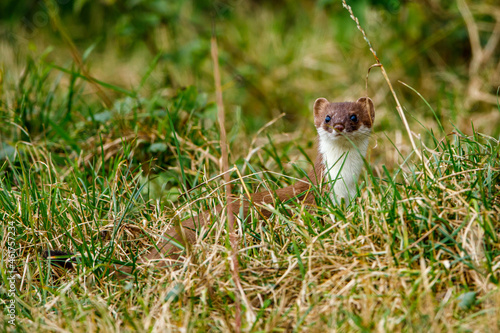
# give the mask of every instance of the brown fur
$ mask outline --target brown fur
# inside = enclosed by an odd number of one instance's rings
[[[326,99],[321,98],[316,101],[313,108],[314,110],[314,121],[316,128],[322,127],[325,131],[332,132],[337,124],[343,126],[346,133],[353,132],[359,129],[362,124],[367,128],[371,128],[375,116],[373,103],[370,98],[366,98],[362,97],[357,102],[329,103]],[[357,117],[356,121],[352,121],[350,118],[353,114]],[[325,122],[326,115],[331,117],[330,122]],[[371,112],[364,112],[368,107]]]
[[[374,116],[374,108],[371,99],[367,98],[361,98],[356,102],[332,103],[322,97],[315,102],[313,109],[314,111],[314,123],[317,128],[323,126],[327,131],[332,131],[332,124],[343,124],[347,133],[357,130],[361,124],[365,125],[367,128],[371,128]],[[252,205],[260,210],[260,214],[264,217],[268,217],[272,214],[265,206],[273,203],[277,200],[282,202],[294,198],[298,201],[310,205],[314,205],[314,197],[313,193],[308,192],[311,187],[310,179],[313,185],[317,185],[323,179],[324,165],[321,156],[318,156],[313,169],[309,174],[294,185],[279,189],[274,192],[266,191],[255,193],[242,203],[236,197],[232,203],[234,212],[239,212],[241,203],[243,205],[243,216],[247,216],[250,208]],[[185,246],[196,241],[196,230],[209,223],[211,212],[204,212],[197,218],[184,221],[180,230],[172,227],[164,237],[166,239],[159,243],[155,249],[145,256],[145,260],[159,260],[163,258],[177,259],[182,252],[175,244],[176,242]],[[222,211],[223,207],[219,205],[215,210],[218,216]],[[354,114],[358,117],[356,122],[351,121],[349,117]],[[332,119],[329,123],[325,123],[325,118],[328,114]],[[367,106],[371,111],[366,113]],[[167,261],[161,260],[161,264]],[[169,239],[175,240],[173,243]]]
[[[310,192],[311,184],[317,185],[322,177],[324,166],[319,156],[313,170],[305,177],[293,185],[273,191],[263,191],[252,194],[242,202],[239,198],[232,197],[232,212],[240,212],[240,206],[243,205],[243,216],[248,216],[250,207],[255,207],[261,216],[266,218],[273,214],[265,205],[273,204],[277,201],[283,202],[294,198],[299,202],[309,205],[314,205],[314,194]],[[184,247],[196,241],[196,230],[209,223],[212,212],[203,212],[200,216],[183,221],[181,228],[172,228],[162,237],[163,239],[151,252],[144,257],[141,261],[158,261],[158,266],[162,266],[172,260],[177,260],[183,251],[176,244],[180,244]],[[124,266],[119,269],[125,273],[129,273],[133,270],[128,266]],[[219,216],[223,210],[223,206],[219,205],[215,209],[215,214]]]
[[[261,216],[268,217],[272,214],[267,205],[274,204],[275,200],[283,202],[294,198],[298,201],[310,206],[314,204],[314,195],[310,192],[311,186],[320,184],[324,177],[324,163],[320,153],[313,168],[308,175],[295,184],[275,191],[265,191],[252,194],[247,198],[243,200],[233,197],[231,203],[233,212],[239,212],[242,204],[244,217],[248,216],[250,207],[256,208]],[[336,125],[340,126],[335,129],[340,132],[344,131],[346,135],[358,129],[362,124],[371,129],[374,116],[373,102],[368,98],[360,98],[357,102],[331,103],[322,97],[314,103],[314,121],[316,128],[322,128],[329,132],[334,130]],[[212,212],[203,212],[197,217],[186,220],[179,226],[171,229],[163,236],[163,240],[148,254],[141,258],[141,262],[157,261],[157,265],[163,266],[169,261],[164,259],[177,260],[183,251],[176,244],[181,244],[183,248],[196,241],[196,230],[209,223]],[[130,273],[133,269],[129,266],[122,266],[117,269],[124,273]],[[219,205],[215,209],[215,215],[221,215],[223,207]],[[358,121],[351,121],[350,116],[355,114]],[[325,122],[326,115],[331,117],[330,122]],[[369,108],[371,112],[365,112]]]

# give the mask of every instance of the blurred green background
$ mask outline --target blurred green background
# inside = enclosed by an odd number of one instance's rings
[[[184,160],[183,167],[190,171],[195,186],[204,167],[188,163],[201,158],[216,162],[219,154],[211,144],[218,141],[213,72],[210,51],[210,39],[214,31],[217,37],[231,151],[230,162],[242,166],[253,136],[267,123],[284,113],[284,117],[259,134],[259,140],[279,145],[279,150],[266,150],[276,162],[273,167],[264,156],[257,158],[257,167],[275,169],[300,158],[287,153],[300,146],[313,156],[315,135],[310,113],[315,98],[325,97],[332,101],[354,100],[367,93],[374,100],[377,112],[371,162],[392,169],[411,150],[389,89],[378,67],[371,70],[366,91],[365,87],[368,70],[375,60],[366,42],[340,1],[327,0],[231,1],[186,1],[136,0],[122,1],[56,0],[36,1],[18,0],[0,2],[0,119],[5,125],[0,128],[0,160],[13,156],[17,143],[24,141],[47,150],[62,168],[74,162],[110,163],[134,155],[134,164],[148,171],[154,158],[161,168],[167,169],[158,183],[177,182],[179,175],[178,154]],[[431,145],[431,131],[443,136],[457,129],[472,134],[473,128],[488,135],[498,136],[500,132],[500,114],[497,102],[500,73],[498,41],[500,37],[500,6],[496,0],[474,2],[443,0],[399,1],[348,1],[386,69],[405,110],[412,129]],[[176,151],[177,134],[181,143],[181,152]]]
[[[1,1],[0,7],[1,59],[4,75],[17,80],[29,57],[36,58],[45,52],[44,60],[66,68],[72,67],[73,60],[68,43],[60,36],[66,32],[81,53],[85,53],[85,64],[93,77],[132,91],[139,87],[141,78],[157,56],[158,61],[140,94],[145,97],[162,88],[167,96],[174,95],[177,90],[191,85],[213,97],[213,76],[210,55],[210,38],[214,24],[217,33],[223,74],[224,96],[229,112],[240,112],[247,130],[252,132],[283,111],[289,120],[282,126],[301,126],[315,98],[323,96],[333,100],[350,100],[363,95],[367,70],[375,61],[361,35],[339,1],[328,0],[232,1],[181,1],[144,0],[114,1],[65,0],[39,1]],[[499,134],[495,97],[500,82],[498,46],[488,61],[477,69],[479,95],[469,90],[472,50],[463,16],[456,1],[366,1],[349,1],[391,78],[408,111],[423,121],[432,114],[412,91],[396,83],[399,79],[416,89],[435,107],[442,122],[448,124],[448,119],[464,127],[471,120],[490,134]],[[469,8],[479,30],[480,42],[484,46],[494,31],[499,9],[498,1],[470,2]],[[368,84],[368,94],[376,99],[379,111],[389,114],[377,124],[385,128],[398,122],[393,102],[378,70],[374,69]],[[50,10],[54,6],[62,27],[51,25]],[[113,99],[124,97],[118,91],[104,90]],[[61,78],[61,84],[67,84],[67,78]]]

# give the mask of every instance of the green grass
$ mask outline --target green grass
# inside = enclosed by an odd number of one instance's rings
[[[212,126],[203,126],[212,107],[193,89],[181,90],[175,98],[163,101],[154,96],[142,102],[130,99],[117,102],[118,107],[105,116],[93,114],[81,95],[83,82],[79,81],[69,90],[55,89],[43,64],[32,63],[33,68],[16,94],[18,111],[6,114],[23,118],[24,128],[32,128],[28,133],[5,121],[11,137],[19,139],[10,154],[1,164],[0,213],[4,222],[15,222],[18,253],[17,269],[22,277],[16,299],[19,323],[26,329],[48,330],[57,327],[69,330],[105,329],[142,330],[183,327],[200,330],[234,327],[234,297],[242,297],[231,280],[228,258],[230,248],[221,221],[216,221],[209,235],[192,246],[189,260],[164,270],[139,270],[134,280],[120,282],[106,273],[111,262],[134,262],[171,223],[177,206],[185,217],[189,209],[202,209],[222,200],[224,194],[216,189],[218,181],[203,183],[218,172],[218,167],[207,155],[219,157],[217,134]],[[419,161],[409,158],[399,169],[389,170],[383,165],[374,165],[365,171],[360,182],[360,197],[348,210],[333,206],[325,198],[318,198],[321,209],[309,212],[298,206],[291,205],[288,213],[280,209],[266,224],[256,218],[244,224],[239,242],[240,277],[248,304],[242,303],[243,328],[266,331],[278,327],[300,330],[319,330],[324,327],[361,330],[443,330],[492,329],[500,324],[498,315],[499,241],[499,208],[500,146],[497,139],[478,133],[464,134],[457,128],[454,134],[435,136],[422,151],[435,178],[428,177]],[[39,251],[46,248],[63,249],[80,254],[81,264],[75,272],[59,272],[60,280],[51,275],[51,268],[39,257]],[[298,150],[287,148],[291,143],[275,145],[271,140],[250,161],[251,171],[265,168],[264,161],[290,158],[301,158]],[[294,181],[266,172],[264,182],[272,188]],[[71,111],[78,122],[67,122],[64,116],[71,94],[75,100]],[[181,199],[176,194],[200,184],[204,185]],[[40,126],[29,125],[35,116],[43,120]],[[300,169],[287,171],[288,175],[300,177]],[[232,156],[241,169],[242,159]],[[255,180],[247,184],[256,189]],[[50,111],[55,116],[43,118]],[[118,130],[127,129],[130,135]]]
[[[256,214],[237,226],[240,290],[233,279],[230,260],[232,251],[225,221],[214,215],[213,225],[200,231],[199,241],[188,248],[188,259],[164,269],[139,264],[132,278],[122,281],[108,271],[113,263],[134,263],[160,239],[163,231],[192,214],[225,202],[219,166],[220,150],[216,110],[208,80],[199,85],[165,91],[156,80],[160,55],[134,73],[139,83],[133,89],[104,79],[96,82],[113,98],[113,107],[105,107],[72,61],[58,65],[50,51],[23,59],[24,71],[19,75],[3,67],[0,95],[0,218],[2,222],[1,299],[9,301],[7,245],[10,241],[6,226],[15,226],[16,268],[18,275],[15,295],[18,331],[232,331],[236,326],[236,300],[240,302],[242,331],[494,331],[500,330],[500,143],[493,123],[476,132],[473,123],[464,125],[468,113],[458,92],[446,88],[433,100],[418,89],[409,89],[413,97],[405,96],[413,130],[422,135],[418,145],[427,169],[401,134],[399,121],[387,100],[375,97],[377,130],[370,145],[366,168],[359,180],[359,196],[349,208],[334,206],[328,198],[317,197],[318,209],[309,211],[293,202],[279,203],[273,216],[262,222]],[[269,113],[250,125],[245,120],[255,102],[242,101],[229,118],[230,161],[243,175],[232,172],[234,193],[243,193],[243,184],[251,190],[275,189],[301,178],[315,156],[312,114],[295,113],[295,119],[280,119],[259,131],[256,126],[278,116],[272,106],[257,111]],[[296,45],[285,67],[297,81],[280,81],[280,60],[288,53],[284,44],[277,53],[257,51],[242,44],[241,49],[273,70],[270,82],[259,77],[257,86],[270,90],[291,84],[268,97],[280,102],[279,94],[294,94],[289,103],[305,105],[311,91],[297,94],[301,67],[294,62],[305,44],[323,40],[323,31],[310,35],[298,31],[307,23],[297,22]],[[284,23],[265,8],[253,19],[227,20],[223,25],[238,24],[243,35],[259,25],[268,33],[260,46],[272,45],[280,34],[270,27]],[[40,251],[48,248],[75,252],[80,262],[75,271],[63,271],[42,259]],[[336,88],[362,90],[347,73],[355,67],[338,70]],[[243,93],[225,86],[232,104]],[[2,315],[3,331],[12,330],[5,311]],[[318,51],[323,56],[338,40]],[[306,80],[324,75],[307,73]],[[254,46],[253,37],[241,38]],[[343,100],[338,93],[330,99]]]

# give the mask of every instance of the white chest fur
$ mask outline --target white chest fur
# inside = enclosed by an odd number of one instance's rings
[[[354,132],[345,136],[327,132],[320,128],[318,129],[319,139],[319,152],[322,156],[326,175],[325,180],[328,184],[332,201],[340,203],[343,197],[347,205],[355,195],[357,181],[363,166],[363,158],[365,157],[369,141],[370,129],[363,127]]]

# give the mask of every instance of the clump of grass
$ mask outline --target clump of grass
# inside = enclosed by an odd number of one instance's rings
[[[16,154],[3,159],[0,171],[0,214],[5,222],[13,221],[16,226],[16,243],[19,248],[17,306],[18,321],[22,327],[40,330],[63,329],[75,331],[100,330],[177,330],[183,327],[190,330],[230,329],[235,326],[235,300],[242,292],[248,301],[241,304],[242,330],[268,331],[278,327],[291,330],[321,330],[326,328],[345,330],[458,330],[498,328],[498,285],[500,261],[499,236],[499,141],[477,132],[467,136],[457,128],[448,135],[430,135],[431,139],[420,151],[434,177],[429,177],[422,163],[401,156],[401,166],[391,171],[381,164],[368,167],[362,177],[357,200],[347,209],[334,206],[325,198],[317,197],[319,210],[311,211],[292,203],[281,203],[268,221],[260,221],[256,215],[238,226],[240,236],[238,241],[241,288],[235,286],[229,260],[232,249],[223,223],[217,219],[190,248],[186,260],[161,270],[140,264],[133,279],[120,281],[108,272],[113,263],[134,263],[172,224],[176,215],[188,216],[192,210],[207,209],[225,200],[215,181],[204,182],[218,173],[219,144],[198,139],[217,136],[205,124],[210,104],[200,104],[200,95],[188,88],[170,101],[152,97],[148,103],[170,106],[162,113],[144,101],[129,110],[103,110],[108,116],[88,116],[78,80],[73,87],[73,116],[86,120],[75,125],[75,133],[54,125],[69,101],[62,88],[53,91],[52,116],[44,129],[46,140],[31,134],[30,141],[14,145]],[[77,253],[81,263],[75,271],[60,272],[57,276],[37,252],[43,248],[59,248]],[[248,170],[262,169],[261,160],[280,160],[274,153],[289,150],[282,145],[275,147],[272,141],[253,155]],[[182,192],[197,185],[201,186],[173,204],[161,199],[161,194]],[[119,130],[136,118],[146,121],[126,139]],[[269,173],[263,178],[267,187],[276,188],[288,181]],[[151,190],[159,179],[170,179],[172,173],[182,175],[180,180],[167,182],[166,188]],[[48,85],[36,85],[40,63],[32,63],[38,71],[29,73],[25,80],[42,89]],[[39,91],[29,105],[45,104],[47,94]],[[156,144],[155,160],[143,152]],[[14,127],[6,133],[12,138],[23,133]],[[10,104],[6,103],[2,109],[6,117],[11,116]],[[300,169],[287,171],[293,176],[301,177]],[[160,135],[159,128],[170,131],[170,135]],[[248,176],[259,179],[260,174],[251,172]],[[95,142],[96,148],[89,148],[89,142]],[[246,184],[255,189],[254,181]],[[2,269],[2,280],[8,278]]]
[[[15,243],[18,250],[16,303],[18,330],[67,330],[186,331],[219,330],[272,331],[377,330],[381,331],[500,330],[500,296],[498,285],[500,262],[499,234],[500,194],[500,140],[472,130],[469,136],[459,127],[448,133],[427,128],[427,139],[420,142],[419,160],[400,152],[399,166],[388,169],[383,162],[369,163],[360,181],[358,198],[347,208],[333,205],[328,198],[317,196],[318,209],[309,211],[293,202],[277,203],[275,213],[265,222],[256,215],[235,225],[239,235],[237,246],[229,237],[224,221],[215,215],[211,226],[199,231],[200,238],[187,249],[185,260],[160,270],[151,265],[137,264],[137,258],[151,247],[178,220],[226,201],[219,179],[221,150],[215,125],[215,106],[194,88],[180,90],[170,99],[159,90],[146,97],[137,89],[107,108],[86,96],[86,84],[78,70],[48,65],[42,60],[29,60],[26,72],[15,88],[5,83],[0,115],[7,125],[0,134],[2,139],[0,167],[0,219],[15,226]],[[230,175],[236,184],[234,193],[265,186],[273,190],[303,175],[302,169],[283,162],[304,159],[306,147],[281,142],[281,136],[266,128],[268,143],[252,147],[255,141],[247,139],[231,155],[238,171]],[[39,251],[48,247],[75,252],[80,263],[75,271],[59,271],[39,257]],[[137,266],[132,279],[118,280],[109,268],[122,262]],[[7,261],[0,262],[3,286],[8,285]],[[236,249],[239,267],[237,284],[231,260]],[[262,169],[285,170],[289,178],[271,172],[261,173]],[[58,84],[67,74],[71,78],[67,87]],[[144,73],[143,82],[155,66],[155,62]],[[4,227],[1,238],[5,245],[7,237]],[[95,81],[111,90],[119,88]],[[302,131],[291,136],[306,137]],[[5,319],[3,328],[10,329]]]

